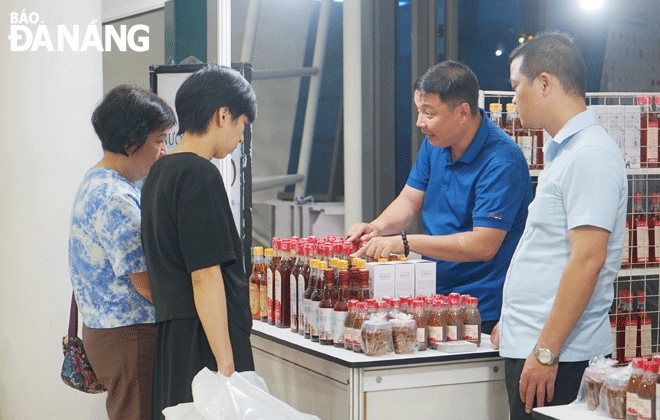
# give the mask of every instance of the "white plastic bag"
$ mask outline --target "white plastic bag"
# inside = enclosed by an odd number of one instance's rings
[[[318,417],[299,412],[287,404],[269,394],[265,381],[254,372],[235,373],[229,378],[204,368],[195,377],[192,382],[193,403],[180,404],[175,407],[169,407],[163,410],[166,420],[320,420]]]

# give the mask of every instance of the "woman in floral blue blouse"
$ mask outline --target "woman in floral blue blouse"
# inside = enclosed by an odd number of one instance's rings
[[[96,375],[108,390],[106,406],[110,419],[149,419],[155,330],[155,311],[152,304],[146,265],[140,237],[140,192],[135,183],[147,175],[151,166],[158,158],[166,153],[166,132],[177,122],[172,109],[158,96],[136,87],[121,85],[110,91],[92,114],[92,123],[101,142],[104,153],[102,159],[87,172],[76,195],[73,205],[69,244],[69,266],[72,285],[83,321],[83,336],[86,352]]]

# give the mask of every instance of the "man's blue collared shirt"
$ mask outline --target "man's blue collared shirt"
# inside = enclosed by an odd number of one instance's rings
[[[454,292],[471,295],[478,298],[482,321],[493,321],[499,319],[503,283],[511,257],[524,228],[528,205],[532,199],[532,185],[527,164],[522,152],[512,139],[498,127],[480,110],[483,120],[474,138],[463,155],[453,162],[450,148],[433,147],[425,138],[406,185],[425,192],[422,215],[425,235],[446,235],[470,231],[476,226],[501,229],[508,232],[496,256],[488,262],[459,262],[437,261],[436,292],[444,294]]]

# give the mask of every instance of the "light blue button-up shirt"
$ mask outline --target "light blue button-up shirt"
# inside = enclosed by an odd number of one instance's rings
[[[571,252],[568,236],[569,229],[589,225],[610,231],[606,259],[590,302],[560,351],[560,361],[564,362],[588,360],[600,354],[607,355],[613,352],[613,343],[608,314],[614,295],[613,283],[621,266],[627,204],[627,178],[621,153],[614,142],[599,124],[594,110],[588,110],[573,117],[544,148],[546,160],[545,169],[540,173],[535,198],[531,204],[524,232],[514,254],[505,280],[500,328],[500,353],[502,357],[526,359],[532,351],[554,303],[560,280]]]

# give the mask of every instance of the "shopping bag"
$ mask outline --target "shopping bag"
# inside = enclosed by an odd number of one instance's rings
[[[302,413],[268,393],[267,387],[263,379],[254,372],[236,372],[229,378],[204,368],[195,377],[192,382],[193,403],[180,404],[174,407],[169,407],[163,410],[166,420],[309,420],[321,420],[316,416]]]

